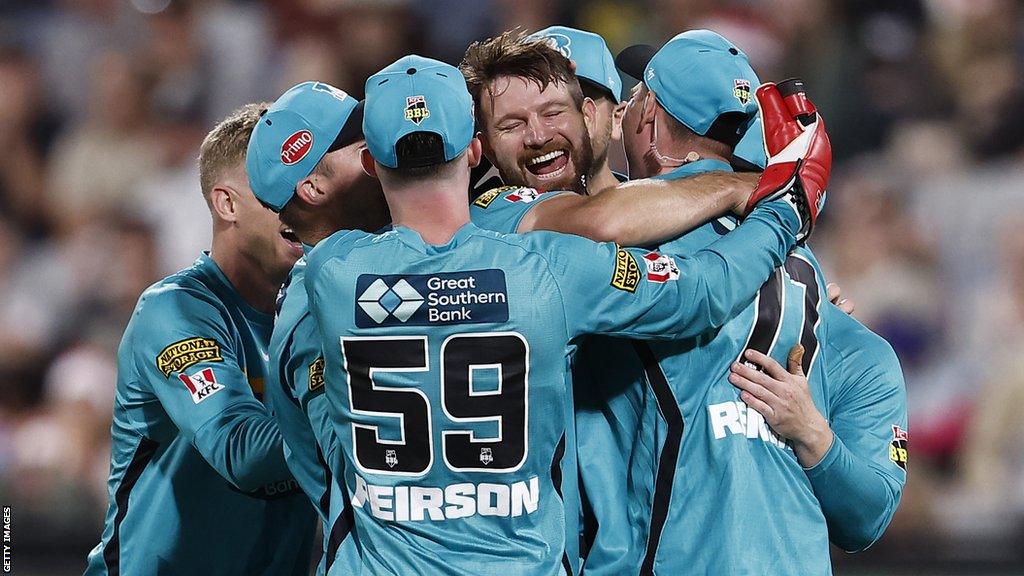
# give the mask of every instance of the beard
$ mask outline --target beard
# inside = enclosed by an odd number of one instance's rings
[[[494,163],[504,184],[508,185],[530,187],[536,186],[546,191],[559,190],[569,190],[582,195],[587,195],[587,185],[592,179],[598,165],[594,160],[592,143],[589,135],[585,131],[578,146],[566,141],[554,146],[550,146],[539,151],[531,150],[527,158],[525,153],[511,163],[502,158],[496,158]],[[566,148],[573,167],[574,173],[538,185],[530,182],[527,175],[535,177],[526,167],[526,163],[529,159],[545,153]]]

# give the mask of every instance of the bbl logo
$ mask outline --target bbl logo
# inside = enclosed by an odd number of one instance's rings
[[[396,454],[396,450],[391,449],[387,449],[385,455],[385,462],[390,468],[394,468],[398,463],[398,459]]]
[[[424,95],[418,95],[412,96],[406,98],[405,119],[419,125],[422,121],[431,115],[427,107]]]
[[[491,448],[483,447],[485,448],[481,448],[480,455],[480,460],[485,466],[493,462],[493,456]]]
[[[734,79],[734,95],[741,104],[745,105],[749,103],[751,99],[751,86],[749,81],[745,79]]]

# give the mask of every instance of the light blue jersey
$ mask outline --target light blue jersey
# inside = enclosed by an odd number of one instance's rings
[[[671,342],[639,342],[597,337],[588,339],[577,357],[579,451],[583,489],[597,526],[586,566],[587,574],[830,574],[829,524],[843,525],[859,550],[880,536],[896,508],[904,470],[888,457],[896,429],[905,437],[906,409],[898,365],[887,344],[826,302],[825,283],[811,252],[798,248],[760,290],[757,300],[715,331]],[[805,348],[804,367],[816,406],[831,419],[838,440],[820,464],[805,472],[786,440],[776,435],[757,412],[747,408],[728,379],[729,366],[748,348],[760,349],[785,365],[788,350],[799,341]],[[731,218],[715,220],[659,248],[678,257],[693,253],[718,240],[735,226]],[[700,161],[674,171],[669,178],[729,168],[723,163]],[[861,490],[839,495],[829,485],[841,476],[844,487],[857,480]],[[875,363],[868,376],[857,373],[853,358]],[[839,390],[874,388],[868,397]],[[629,493],[628,506],[623,506],[623,490]]]
[[[344,475],[344,466],[337,451],[337,443],[327,410],[327,401],[324,395],[324,360],[315,320],[309,314],[305,282],[306,259],[302,257],[293,268],[279,298],[279,309],[270,343],[270,359],[266,391],[268,406],[278,423],[284,440],[284,453],[288,466],[319,514],[324,530],[323,556],[317,571],[322,574],[333,569],[340,574],[356,574],[359,566],[358,553],[351,531],[353,518],[350,502],[337,480]]]
[[[800,222],[786,203],[775,202],[756,210],[734,234],[686,259],[591,242],[574,236],[540,232],[524,236],[497,234],[467,223],[443,246],[428,245],[412,230],[402,227],[381,235],[343,231],[320,243],[310,255],[305,282],[324,345],[328,401],[347,467],[354,471],[351,491],[364,574],[554,575],[579,573],[576,443],[568,369],[577,338],[590,332],[649,338],[671,338],[702,333],[724,321],[748,303],[759,286],[785,256]]]
[[[109,504],[101,543],[89,554],[86,576],[200,575],[307,575],[316,518],[285,466],[280,432],[260,401],[266,369],[267,346],[273,319],[246,304],[210,257],[204,254],[189,268],[168,277],[147,289],[141,296],[120,345],[112,434]]]

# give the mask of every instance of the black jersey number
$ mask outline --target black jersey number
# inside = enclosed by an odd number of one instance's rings
[[[442,431],[442,450],[445,464],[454,471],[509,472],[519,468],[525,460],[528,448],[528,344],[517,332],[452,335],[442,343],[440,354],[441,383],[440,390],[442,409],[453,425]],[[401,475],[422,475],[429,471],[433,463],[433,438],[430,399],[424,391],[413,386],[385,387],[374,382],[374,375],[384,372],[423,372],[429,370],[428,341],[426,336],[342,339],[342,350],[348,374],[350,403],[353,414],[398,418],[401,432],[399,440],[381,440],[378,426],[353,423],[353,452],[358,466],[373,473]],[[472,430],[457,430],[458,424],[496,422],[497,437],[480,439]],[[497,390],[478,390],[473,386],[476,370],[493,370],[497,375]]]
[[[785,307],[785,278],[787,274],[791,282],[804,288],[804,310],[800,338],[800,342],[805,348],[802,364],[804,373],[809,374],[811,365],[816,355],[818,343],[815,333],[815,329],[819,321],[818,307],[820,302],[819,284],[812,264],[800,255],[791,255],[787,259],[783,267],[775,270],[770,278],[759,290],[754,325],[746,343],[741,350],[752,349],[770,355],[780,336]]]

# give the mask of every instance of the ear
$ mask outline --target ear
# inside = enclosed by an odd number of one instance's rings
[[[375,161],[367,147],[360,148],[360,160],[363,171],[369,176],[374,178],[378,178]]]
[[[613,108],[612,115],[612,127],[611,140],[618,141],[622,139],[622,121],[625,111],[627,105],[627,101],[622,101]]]
[[[227,222],[233,223],[237,221],[239,217],[239,208],[237,192],[226,185],[218,184],[212,188],[210,195],[212,209],[216,217]]]
[[[647,91],[642,104],[640,125],[654,122],[657,108],[657,102],[655,93],[652,91]]]
[[[596,124],[597,106],[593,99],[586,97],[583,102],[582,111],[586,127],[589,133],[593,136],[593,131]]]
[[[482,144],[479,138],[474,137],[471,141],[467,150],[467,157],[470,168],[475,168],[480,164],[482,153]]]
[[[300,198],[303,203],[314,206],[318,206],[322,204],[326,195],[314,184],[314,177],[311,175],[303,179],[296,185],[295,194]]]

